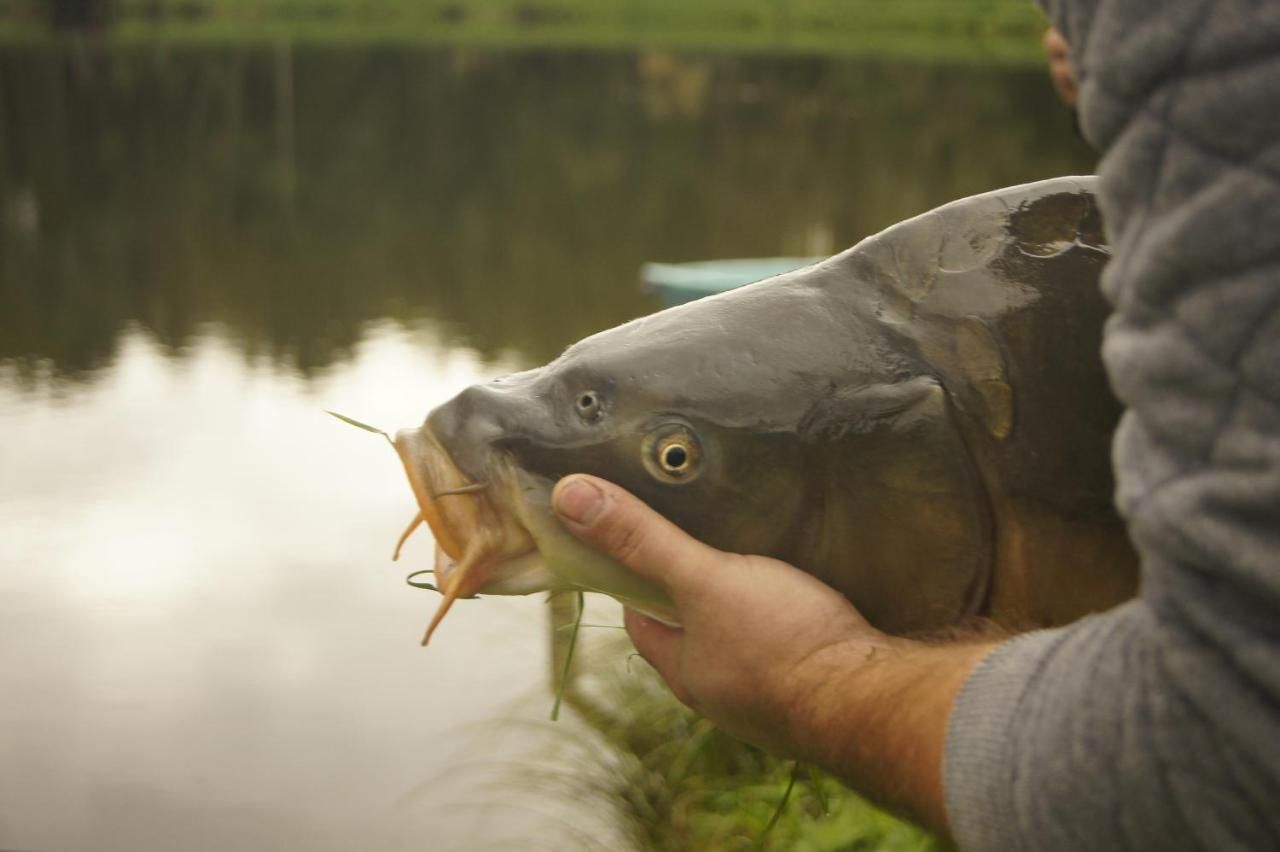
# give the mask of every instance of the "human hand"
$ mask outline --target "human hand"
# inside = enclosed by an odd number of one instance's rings
[[[775,559],[722,552],[695,540],[633,496],[610,483],[588,476],[571,476],[558,483],[552,501],[569,530],[638,574],[664,587],[674,603],[680,627],[676,629],[629,609],[625,617],[627,631],[640,654],[652,664],[679,699],[733,734],[776,753],[793,756],[810,751],[803,723],[804,709],[830,679],[830,669],[848,647],[866,657],[892,641],[869,625],[843,596],[808,574]]]
[[[567,530],[637,573],[663,586],[672,598],[681,627],[675,628],[628,610],[625,625],[638,651],[655,667],[679,699],[735,735],[773,752],[817,763],[875,800],[911,815],[945,835],[948,831],[941,772],[947,725],[955,697],[974,666],[995,647],[993,643],[931,645],[885,635],[868,624],[848,600],[815,578],[775,559],[721,552],[694,539],[621,488],[592,476],[572,475],[557,483],[552,501]]]
[[[1070,48],[1065,39],[1056,28],[1051,27],[1044,33],[1043,44],[1047,56],[1050,79],[1060,99],[1071,109],[1077,108],[1078,88],[1070,63]]]

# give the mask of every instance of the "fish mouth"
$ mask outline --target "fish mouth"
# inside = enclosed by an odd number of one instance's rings
[[[468,480],[426,425],[418,428],[398,431],[393,444],[401,460],[420,511],[402,535],[395,553],[419,524],[426,522],[436,540],[434,567],[438,589],[444,596],[421,642],[425,646],[455,600],[470,597],[484,591],[517,595],[548,588],[532,536],[500,503],[503,496],[500,482],[479,483]]]

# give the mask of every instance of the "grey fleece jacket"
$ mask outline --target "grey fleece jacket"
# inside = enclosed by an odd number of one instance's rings
[[[1280,2],[1237,0],[1047,0],[1047,11],[1069,42],[1081,92],[1081,128],[1102,154],[1099,194],[1114,254],[1102,282],[1115,310],[1106,328],[1103,355],[1114,388],[1127,407],[1113,446],[1118,503],[1142,560],[1142,589],[1136,601],[1066,628],[1029,634],[1002,645],[967,679],[950,721],[944,769],[948,813],[963,850],[1280,850]]]

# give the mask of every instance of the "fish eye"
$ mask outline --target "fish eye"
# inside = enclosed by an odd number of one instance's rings
[[[579,416],[586,422],[596,422],[602,414],[602,409],[599,397],[594,391],[588,390],[580,393],[574,403]]]
[[[699,472],[701,457],[701,448],[695,435],[684,426],[673,424],[661,428],[648,436],[643,450],[646,469],[657,479],[674,484],[685,483],[695,478]]]

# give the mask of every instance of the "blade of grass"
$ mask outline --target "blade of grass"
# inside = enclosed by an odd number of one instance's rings
[[[414,578],[423,574],[434,574],[433,569],[422,569],[424,570],[415,571],[406,576],[406,583],[411,586],[418,589],[422,589],[439,592],[439,590],[434,584],[424,581],[415,581]]]
[[[434,569],[424,569],[410,573],[406,578],[406,583],[414,588],[433,591],[441,593],[439,588],[430,582],[422,581],[415,581],[414,578],[423,574],[434,574]],[[458,599],[465,600],[479,599],[480,595],[470,595]]]
[[[830,816],[827,797],[821,786],[821,780],[814,769],[811,765],[806,765],[806,771],[811,788],[819,804],[823,818]]]
[[[793,764],[788,783],[778,804],[771,818],[763,830],[755,839],[751,847],[754,852],[758,852],[763,849],[768,836],[780,819],[785,810],[802,767],[801,763],[797,761]]]
[[[565,689],[567,688],[568,679],[585,610],[584,594],[579,590],[576,594],[577,611],[570,635],[569,642],[560,676],[550,717],[551,721],[557,721]]]
[[[330,415],[348,424],[364,431],[382,436],[394,449],[394,441],[388,433],[378,428],[331,410],[324,410]]]

